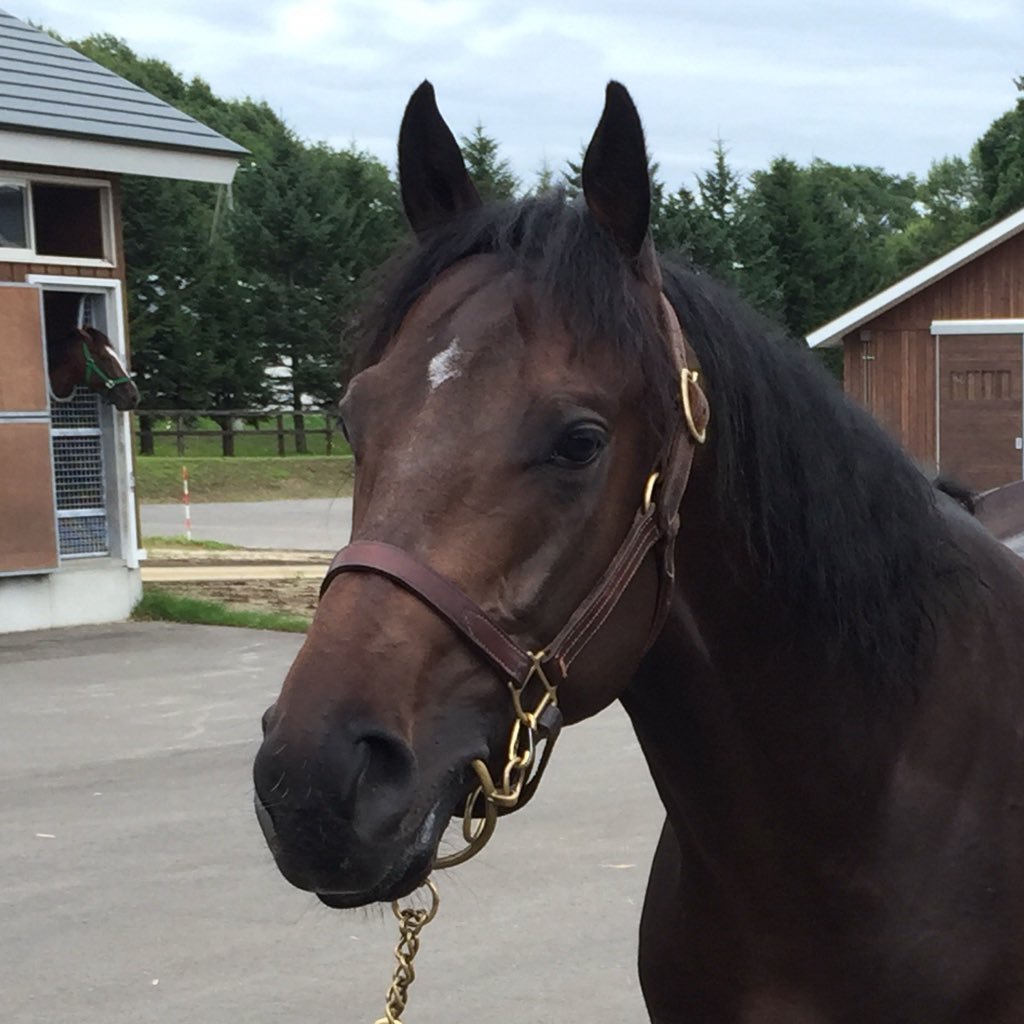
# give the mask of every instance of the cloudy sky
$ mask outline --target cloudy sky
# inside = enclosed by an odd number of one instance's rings
[[[544,161],[558,168],[589,138],[600,112],[603,86],[616,77],[629,87],[645,121],[650,149],[668,186],[691,185],[717,136],[725,141],[735,167],[749,173],[782,153],[802,162],[814,157],[922,173],[937,156],[966,153],[975,139],[1016,100],[1013,78],[1024,73],[1024,0],[631,0],[547,0],[235,0],[0,0],[8,12],[75,38],[100,31],[121,36],[141,55],[161,57],[185,75],[201,75],[221,96],[264,98],[301,136],[343,147],[353,142],[392,164],[398,123],[409,92],[426,76],[435,83],[443,112],[456,134],[467,134],[479,119],[500,144],[519,175],[530,182]]]

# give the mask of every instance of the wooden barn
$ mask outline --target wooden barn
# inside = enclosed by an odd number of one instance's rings
[[[129,416],[99,398],[110,375],[97,366],[63,401],[57,401],[47,363],[47,350],[71,332],[110,341],[105,351],[117,363],[129,366],[120,195],[121,175],[145,175],[228,185],[245,149],[39,31],[0,11],[0,632],[124,619],[140,596],[139,549]],[[92,357],[81,347],[83,366]]]
[[[925,469],[955,479],[983,492],[1024,478],[1024,395],[1022,388],[1022,351],[1024,347],[1024,213],[1023,209],[809,335],[810,346],[843,346],[845,389],[869,409]]]

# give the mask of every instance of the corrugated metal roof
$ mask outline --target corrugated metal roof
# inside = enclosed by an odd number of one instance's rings
[[[248,151],[218,133],[44,33],[0,10],[0,133],[5,128],[36,133],[66,135],[125,144],[240,156]]]

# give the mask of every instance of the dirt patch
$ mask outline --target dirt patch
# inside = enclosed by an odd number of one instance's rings
[[[221,550],[196,547],[149,547],[144,565],[158,567],[185,564],[198,566],[269,565],[322,565],[326,568],[335,552],[301,550],[234,548]]]
[[[249,579],[243,580],[191,581],[163,582],[149,585],[158,586],[160,590],[174,595],[218,602],[232,608],[275,612],[282,614],[305,616],[311,618],[315,610],[320,583],[319,579]]]
[[[142,569],[144,582],[170,594],[222,603],[227,607],[312,617],[315,609],[321,580],[330,562],[333,552],[238,549],[219,551],[200,549],[152,548]],[[161,579],[169,569],[182,570],[171,575],[186,575],[193,569],[202,579]],[[266,576],[261,578],[261,569],[266,569]]]

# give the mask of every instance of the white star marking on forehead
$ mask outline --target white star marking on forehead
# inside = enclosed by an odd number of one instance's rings
[[[431,390],[436,390],[443,382],[460,375],[461,370],[458,364],[461,353],[457,336],[444,350],[433,357],[428,365],[428,379]]]

